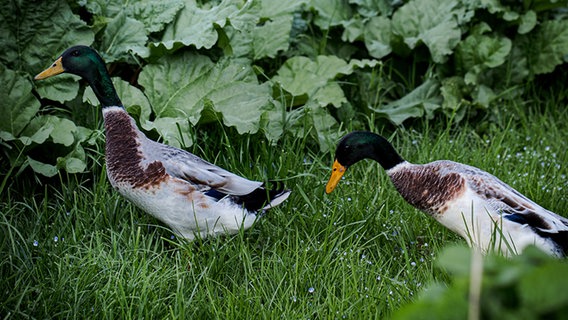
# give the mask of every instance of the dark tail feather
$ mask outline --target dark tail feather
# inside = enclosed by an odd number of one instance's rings
[[[244,206],[247,210],[251,211],[266,210],[278,205],[287,199],[291,192],[290,190],[284,188],[284,186],[281,182],[270,181],[271,188],[267,189],[265,184],[246,195],[236,197],[235,202]]]
[[[544,237],[548,237],[549,238],[556,244],[559,251],[559,253],[561,253],[563,257],[568,257],[568,231],[558,231],[557,233],[547,232],[535,229],[536,233]]]

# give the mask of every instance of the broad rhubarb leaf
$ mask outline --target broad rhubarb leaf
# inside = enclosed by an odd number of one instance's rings
[[[384,116],[396,125],[401,125],[406,120],[413,117],[420,117],[425,116],[428,118],[432,118],[434,111],[442,106],[442,98],[440,94],[440,85],[438,81],[430,79],[399,100],[398,100],[381,107],[372,109],[380,115]]]
[[[162,58],[155,64],[148,65],[140,75],[139,83],[143,86],[157,118],[173,118],[178,120],[168,121],[169,126],[172,121],[193,124],[215,121],[211,118],[203,118],[203,112],[205,108],[218,115],[226,126],[234,126],[239,133],[253,133],[258,131],[263,109],[272,107],[271,89],[268,83],[259,84],[255,74],[250,66],[230,59],[223,59],[215,64],[207,57],[188,53],[184,53]],[[154,125],[159,132],[167,128],[160,128],[161,122],[154,120]],[[178,137],[170,142],[178,143],[182,137]]]
[[[13,137],[18,137],[22,131],[39,111],[40,105],[39,101],[31,94],[32,85],[26,77],[21,73],[10,70],[0,64],[0,83],[3,83],[0,87],[0,114],[0,130],[8,133]],[[4,136],[4,139],[9,136]]]
[[[428,48],[432,56],[433,62],[442,63],[453,52],[453,48],[458,44],[461,36],[461,32],[458,25],[458,17],[465,16],[465,9],[460,7],[460,2],[453,0],[437,0],[429,1],[411,0],[400,8],[393,14],[392,21],[392,27],[393,33],[401,36],[410,49],[414,49],[419,43],[424,43]]]
[[[179,13],[175,21],[167,26],[160,41],[152,43],[152,46],[157,47],[161,46],[165,47],[167,51],[172,51],[183,46],[188,46],[192,45],[199,49],[202,48],[209,49],[217,42],[218,38],[216,27],[224,27],[227,22],[227,18],[232,14],[238,12],[237,6],[229,0],[225,0],[217,6],[208,9],[200,8],[194,0],[186,0],[184,8]]]

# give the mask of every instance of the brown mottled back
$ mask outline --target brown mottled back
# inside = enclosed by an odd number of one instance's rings
[[[167,179],[166,171],[163,165],[160,161],[151,162],[145,169],[142,164],[143,157],[138,149],[139,145],[137,131],[131,121],[131,117],[124,111],[111,111],[104,114],[106,134],[106,161],[109,178],[113,181],[128,184],[135,188],[149,188]]]
[[[398,191],[406,201],[415,207],[430,214],[442,213],[446,210],[445,203],[458,197],[465,191],[465,179],[457,173],[452,172],[444,173],[436,163],[429,164],[409,167],[404,170],[392,172],[390,175],[391,180]]]

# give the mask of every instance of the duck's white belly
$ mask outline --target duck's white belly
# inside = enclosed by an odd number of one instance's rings
[[[460,235],[467,241],[470,246],[474,246],[480,248],[483,252],[493,251],[500,252],[508,256],[520,253],[529,245],[534,245],[548,252],[556,252],[555,248],[553,244],[535,233],[528,225],[524,225],[502,218],[501,214],[491,207],[470,190],[467,190],[465,195],[448,203],[448,210],[442,214],[435,214],[433,217],[446,227]]]
[[[130,185],[114,181],[109,177],[114,188],[122,195],[138,207],[160,220],[171,228],[180,236],[191,241],[198,235],[203,238],[210,235],[227,234],[237,233],[240,228],[248,229],[254,222],[257,215],[249,212],[243,208],[227,200],[216,201],[195,190],[185,181],[175,178],[169,177],[159,184],[146,188],[134,188]]]

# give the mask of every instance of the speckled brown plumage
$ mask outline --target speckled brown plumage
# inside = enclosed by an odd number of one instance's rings
[[[458,173],[442,173],[439,167],[432,165],[422,165],[424,166],[414,167],[410,169],[393,172],[390,176],[393,183],[397,190],[407,202],[419,209],[432,214],[438,214],[444,212],[446,203],[460,196],[465,191],[465,180]]]
[[[535,210],[534,206],[531,205],[529,201],[522,201],[523,195],[514,190],[511,191],[514,195],[519,196],[515,199],[504,195],[501,189],[503,184],[488,185],[485,180],[488,177],[482,172],[474,172],[474,174],[468,171],[468,180],[471,188],[479,194],[484,196],[487,200],[501,202],[508,207],[516,211],[531,210]],[[502,182],[499,179],[492,177],[500,182]]]
[[[160,161],[155,161],[148,164],[146,168],[143,167],[142,163],[143,158],[138,149],[139,144],[137,140],[136,128],[131,124],[131,119],[125,111],[114,111],[106,113],[104,117],[106,133],[106,159],[108,174],[115,181],[119,183],[125,183],[135,188],[144,188],[148,189],[162,182],[168,178],[166,171],[163,165]]]

